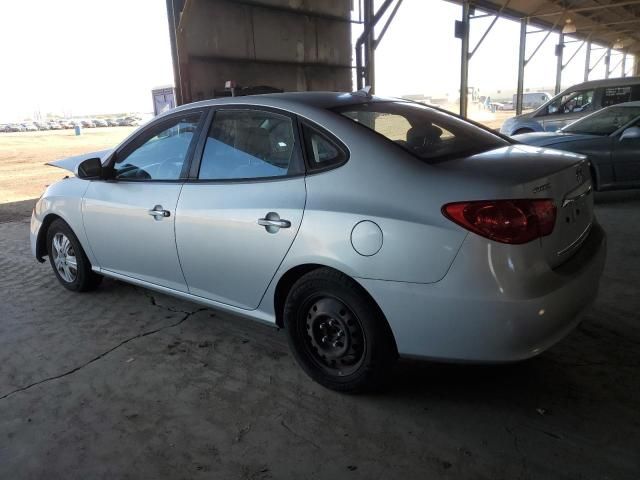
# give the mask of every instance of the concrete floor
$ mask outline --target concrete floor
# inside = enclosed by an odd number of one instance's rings
[[[0,223],[0,478],[96,479],[131,478],[309,479],[313,478],[414,479],[640,479],[640,192],[598,195],[598,215],[609,234],[609,255],[599,297],[580,327],[562,342],[538,358],[516,365],[496,367],[438,365],[424,362],[400,362],[392,388],[384,394],[346,397],[313,384],[294,363],[282,332],[110,280],[92,294],[72,294],[57,284],[48,264],[40,265],[29,256],[27,220]]]

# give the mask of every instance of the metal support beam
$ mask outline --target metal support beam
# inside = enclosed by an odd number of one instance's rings
[[[375,90],[375,65],[374,42],[374,25],[373,21],[374,17],[374,4],[373,0],[364,0],[364,17],[365,25],[369,25],[370,27],[366,33],[364,44],[365,63],[364,78],[365,84],[371,87],[370,92],[373,94]]]
[[[397,2],[378,37],[374,42],[374,48],[377,48],[384,36],[389,26],[392,22],[396,15],[398,10],[402,4],[403,0],[397,0]]]
[[[521,115],[523,108],[523,99],[524,79],[525,67],[526,63],[525,59],[526,49],[527,19],[520,19],[520,33],[519,48],[518,71],[517,89],[516,98],[516,115]]]
[[[607,51],[605,48],[605,50],[601,56],[598,59],[594,65],[589,68],[589,73],[591,73],[606,56],[607,55]],[[593,47],[592,50],[599,50],[599,48],[594,49]]]
[[[470,6],[468,1],[464,1],[462,5],[461,36],[462,45],[461,46],[461,62],[460,85],[460,114],[462,117],[466,117],[468,112],[468,75],[469,53],[469,38],[470,16]]]
[[[564,70],[571,62],[587,42],[587,40],[584,40],[578,47],[574,52],[567,62],[562,65],[562,69]],[[565,45],[569,42],[564,41],[564,45]]]
[[[363,32],[357,40],[355,45],[356,63],[356,75],[357,89],[360,90],[366,85],[371,87],[370,93],[373,93],[375,89],[375,48],[380,41],[376,42],[374,36],[374,27],[394,0],[384,0],[378,11],[374,13],[374,4],[373,0],[364,0],[364,28]],[[395,15],[396,8],[384,29],[386,31],[388,24]],[[363,65],[363,46],[365,59]]]
[[[608,79],[610,75],[610,70],[611,52],[611,48],[607,48],[605,56],[605,78]]]
[[[626,77],[626,61],[627,53],[623,51],[623,55],[621,63],[622,65],[622,69],[621,67],[622,73],[621,77]]]
[[[556,46],[556,51],[555,53],[557,57],[555,90],[553,92],[557,95],[561,89],[561,84],[563,65],[564,36],[564,34],[560,32],[559,37],[559,42]]]
[[[586,54],[584,72],[584,82],[588,81],[589,77],[590,69],[591,45],[591,42],[592,41],[588,40],[586,45]]]
[[[180,12],[184,5],[184,1],[180,0],[166,0],[167,14],[169,26],[169,33],[170,39],[174,81],[175,101],[176,106],[183,104],[182,91],[182,82],[178,54],[177,39],[176,34],[179,22]]]
[[[625,55],[623,52],[622,55],[620,59],[614,66],[610,68],[610,73],[612,73],[622,64],[624,64],[625,56]],[[624,65],[622,69],[623,73],[621,76],[624,76]]]

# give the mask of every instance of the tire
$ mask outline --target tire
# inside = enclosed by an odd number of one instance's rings
[[[534,131],[531,129],[527,128],[523,128],[514,132],[512,135],[522,134],[527,133],[531,133]]]
[[[92,271],[90,263],[79,241],[67,223],[60,219],[52,221],[46,233],[47,251],[50,263],[55,274],[61,284],[70,291],[83,292],[95,289],[102,282],[102,276]]]
[[[332,269],[320,268],[304,275],[293,285],[287,297],[284,308],[284,324],[290,347],[299,365],[313,380],[332,390],[352,393],[379,389],[386,384],[392,367],[398,355],[392,333],[380,309],[368,296],[362,287],[350,278]]]

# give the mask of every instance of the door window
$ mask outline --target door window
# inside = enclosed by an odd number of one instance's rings
[[[593,110],[593,104],[594,90],[571,92],[558,98],[547,106],[547,114],[551,115],[566,114],[591,111]]]
[[[610,87],[604,89],[603,103],[603,107],[605,107],[616,104],[630,101],[631,97],[631,86],[624,87]]]
[[[179,180],[194,136],[202,114],[198,113],[175,118],[150,129],[148,133],[143,133],[136,139],[132,150],[126,148],[122,155],[117,155],[114,167],[114,175],[116,179],[125,180]]]
[[[299,163],[296,159],[295,139],[293,122],[290,117],[270,112],[257,110],[219,110],[215,114],[206,142],[200,166],[199,179],[206,180],[244,179],[284,176],[299,173]]]

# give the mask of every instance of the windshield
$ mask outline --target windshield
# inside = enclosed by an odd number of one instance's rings
[[[568,133],[578,133],[598,135],[609,135],[625,125],[633,121],[636,117],[640,117],[640,106],[629,107],[617,106],[604,109],[581,119],[563,128],[561,131]]]
[[[435,162],[469,155],[508,145],[508,141],[495,134],[471,124],[450,114],[415,103],[388,101],[390,102],[372,102],[346,106],[332,109],[336,112],[378,133],[421,159]]]

